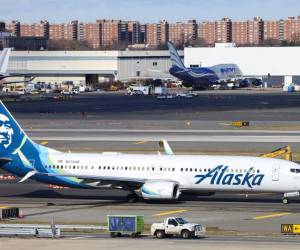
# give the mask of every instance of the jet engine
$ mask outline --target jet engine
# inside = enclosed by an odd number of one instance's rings
[[[151,182],[147,182],[142,186],[141,190],[141,194],[144,199],[158,199],[171,200],[175,200],[179,198],[180,192],[178,184],[173,182],[163,181],[155,181]]]

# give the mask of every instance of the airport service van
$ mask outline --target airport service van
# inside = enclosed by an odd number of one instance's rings
[[[152,235],[158,238],[162,238],[175,236],[179,236],[185,239],[193,238],[197,238],[204,237],[206,233],[206,227],[202,225],[193,223],[190,223],[183,218],[169,217],[164,220],[164,222],[158,223],[153,223],[151,226],[151,235]]]
[[[143,93],[143,95],[150,95],[151,93],[151,87],[149,86],[138,86],[133,85],[129,86],[128,90],[128,94],[130,95],[134,95],[134,93],[139,92],[139,93]]]

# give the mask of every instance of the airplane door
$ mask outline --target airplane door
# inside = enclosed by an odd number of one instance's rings
[[[272,168],[272,181],[279,181],[279,177],[280,167],[279,165],[273,165]]]

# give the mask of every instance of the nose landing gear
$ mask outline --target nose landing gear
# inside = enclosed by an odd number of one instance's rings
[[[287,193],[284,193],[283,196],[282,200],[283,204],[288,204],[290,202],[289,199],[291,197],[298,197],[300,194],[299,192],[291,192]]]

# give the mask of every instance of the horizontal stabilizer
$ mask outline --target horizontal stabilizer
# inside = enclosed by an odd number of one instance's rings
[[[20,183],[24,182],[29,179],[37,173],[35,170],[33,171],[31,171],[26,174],[19,182]]]

